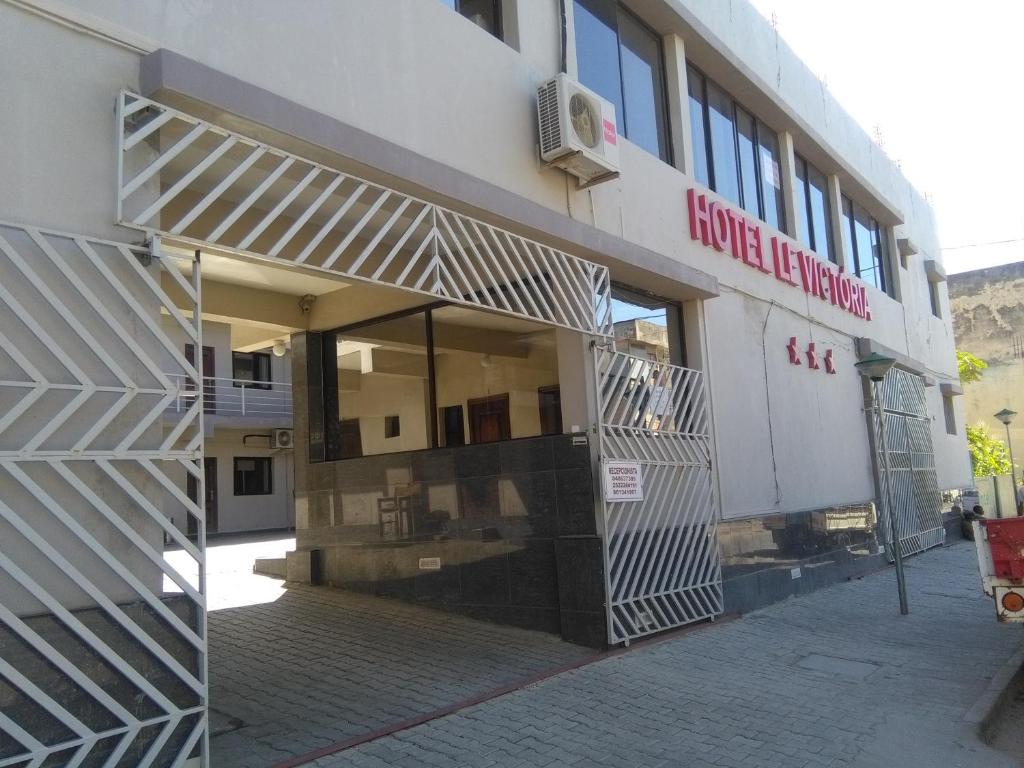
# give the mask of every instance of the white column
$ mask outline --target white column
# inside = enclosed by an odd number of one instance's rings
[[[678,170],[693,176],[693,144],[691,132],[686,66],[685,45],[682,38],[674,34],[668,34],[663,39],[663,47],[665,60],[666,86],[668,97],[668,115],[670,136],[673,152],[673,164]]]
[[[797,239],[797,215],[804,215],[802,206],[798,211],[795,150],[792,135],[786,131],[778,133],[778,138],[780,157],[780,167],[782,187],[785,204],[785,231],[792,239]],[[802,196],[799,203],[803,204]]]

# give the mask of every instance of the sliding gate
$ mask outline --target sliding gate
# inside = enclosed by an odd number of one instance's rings
[[[931,436],[931,422],[928,412],[923,378],[900,369],[892,369],[886,376],[882,384],[881,400],[885,415],[886,441],[888,452],[888,478],[897,533],[904,554],[914,554],[944,543],[945,533],[941,517],[941,500],[938,487]],[[884,459],[879,455],[878,460],[882,470],[884,494]],[[887,528],[885,536],[891,538]]]
[[[627,355],[595,344],[595,361],[600,414],[599,447],[602,464],[602,503],[609,644],[615,644],[718,615],[723,605],[704,383],[701,372]],[[607,466],[621,462],[641,473],[642,496],[641,500],[615,501],[604,486]]]
[[[176,381],[196,381],[199,373],[183,356],[184,342],[201,347],[199,261],[170,257],[147,248],[0,222],[0,768],[181,766],[192,757],[206,764],[207,678],[203,509],[188,497],[186,478],[193,478],[202,498],[202,388],[191,386],[191,406],[169,421],[166,412],[183,394]],[[165,539],[192,556],[189,573],[181,573],[164,560]],[[195,520],[199,538],[191,542],[182,532],[189,517]]]

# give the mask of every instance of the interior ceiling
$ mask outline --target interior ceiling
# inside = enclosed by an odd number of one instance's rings
[[[320,296],[350,285],[344,281],[314,276],[292,265],[279,267],[268,262],[263,262],[244,257],[233,257],[210,253],[203,249],[201,256],[201,271],[203,279],[298,296],[308,295]],[[169,250],[192,253],[192,248],[164,245]]]
[[[452,305],[433,310],[434,324],[440,324],[479,328],[528,335],[539,331],[552,330],[551,326],[519,318],[483,311],[468,307]]]

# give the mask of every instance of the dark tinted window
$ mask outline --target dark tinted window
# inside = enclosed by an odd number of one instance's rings
[[[736,102],[724,91],[692,67],[687,67],[687,77],[694,166],[692,170],[695,180],[707,186],[777,229],[783,229],[785,220],[777,135]]]
[[[742,206],[746,211],[754,216],[760,216],[760,204],[758,190],[757,156],[755,123],[753,118],[745,111],[737,107],[736,116],[737,141],[739,160],[740,180],[742,195]]]
[[[272,457],[235,457],[234,462],[234,495],[238,496],[251,495],[268,495],[273,493],[272,473]]]
[[[850,198],[843,196],[842,200],[843,212],[843,228],[849,239],[845,249],[850,270],[863,280],[888,293],[886,278],[888,255],[885,229],[860,206],[852,202]]]
[[[838,257],[833,247],[832,224],[832,214],[828,199],[828,191],[827,180],[824,174],[800,156],[796,156],[798,208],[798,238],[807,246],[823,257],[836,263]]]
[[[704,186],[711,187],[708,156],[707,135],[705,128],[705,117],[706,111],[703,78],[691,69],[688,69],[689,113],[690,117],[694,164],[692,171],[695,179]]]
[[[761,175],[761,188],[764,211],[762,218],[769,224],[779,230],[785,229],[785,217],[779,149],[777,135],[762,123],[758,122],[759,164],[759,171]]]
[[[499,38],[502,36],[501,29],[500,0],[441,0],[444,4],[458,12],[486,31]]]
[[[707,86],[709,119],[712,153],[713,177],[715,191],[734,203],[740,204],[738,169],[736,154],[735,126],[733,119],[733,103],[731,98],[721,89],[709,82]]]
[[[574,17],[578,75],[580,82],[615,105],[619,132],[632,142],[667,161],[669,157],[663,76],[663,61],[660,39],[631,14],[610,0],[574,0]]]

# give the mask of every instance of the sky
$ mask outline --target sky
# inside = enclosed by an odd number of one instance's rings
[[[1024,0],[822,0],[750,0],[767,19],[775,15],[778,32],[802,60],[825,82],[830,92],[870,135],[880,132],[883,147],[917,189],[926,195],[935,209],[946,271],[952,273],[1024,260],[1024,104],[1021,94],[1024,72]]]

